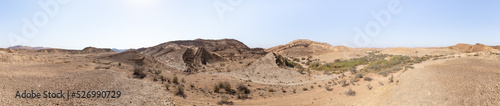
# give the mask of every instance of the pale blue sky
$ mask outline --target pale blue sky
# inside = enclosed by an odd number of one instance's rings
[[[71,0],[65,4],[58,4],[59,10],[54,16],[49,16],[46,25],[35,26],[39,32],[31,36],[23,36],[23,16],[30,21],[39,13],[48,14],[38,3],[52,0],[0,0],[0,47],[4,48],[15,45],[39,46],[72,49],[81,49],[88,46],[107,48],[136,48],[153,46],[165,42],[175,40],[190,40],[198,38],[211,39],[233,38],[241,41],[251,47],[259,47],[266,48],[287,43],[296,39],[307,39],[329,43],[333,45],[345,45],[353,47],[438,47],[449,46],[459,43],[482,43],[488,45],[500,45],[500,0],[398,0],[403,11],[398,14],[392,14],[389,26],[381,28],[378,36],[368,38],[372,41],[362,46],[354,44],[355,28],[364,29],[365,25],[376,20],[370,13],[374,11],[387,10],[390,0],[228,0],[92,0]],[[228,11],[220,18],[214,7],[214,3],[226,5],[233,10]],[[11,38],[24,39],[24,42],[17,43],[8,41]],[[241,3],[232,5],[230,1],[242,1]],[[13,37],[8,33],[14,33]]]

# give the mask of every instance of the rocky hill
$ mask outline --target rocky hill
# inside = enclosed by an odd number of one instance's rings
[[[157,61],[151,57],[146,55],[141,54],[141,53],[136,50],[132,49],[119,53],[101,57],[99,58],[102,59],[109,60],[117,62],[129,64],[133,64],[137,66],[151,67],[155,67],[160,66],[162,65]]]
[[[97,53],[112,53],[116,52],[112,50],[107,48],[99,48],[91,47],[87,47],[81,50],[75,50],[59,49],[45,49],[37,50],[37,52],[48,53],[65,53],[76,54],[80,54]]]
[[[500,46],[490,46],[495,49],[500,50]]]
[[[271,83],[276,84],[281,83],[285,83],[300,82],[300,79],[303,79],[304,76],[301,76],[301,74],[292,68],[288,65],[288,61],[281,56],[277,54],[272,53],[268,53],[268,54],[260,58],[255,61],[248,67],[247,68],[240,71],[235,71],[229,74],[238,78],[242,78],[245,80],[250,80],[254,82],[265,83]]]
[[[474,52],[487,52],[500,51],[496,49],[495,49],[492,47],[488,46],[478,43],[474,45],[460,43],[458,44],[457,45],[448,47],[450,49],[456,50],[467,53]]]
[[[317,42],[309,40],[303,39],[298,39],[300,40],[295,40],[291,42],[284,45],[279,45],[265,50],[268,52],[274,52],[282,55],[289,56],[298,56],[317,55],[332,52],[340,52],[353,51],[354,49],[349,47],[343,46],[331,46],[331,45],[327,43]]]
[[[198,71],[198,70],[203,68],[203,66],[209,63],[221,61],[234,61],[243,59],[248,58],[258,58],[266,53],[263,49],[257,48],[249,48],[244,44],[236,40],[232,39],[209,40],[199,39],[192,40],[174,41],[168,42],[151,47],[138,49],[140,53],[153,57],[158,61],[166,65],[167,66],[176,68],[176,69],[188,72]]]

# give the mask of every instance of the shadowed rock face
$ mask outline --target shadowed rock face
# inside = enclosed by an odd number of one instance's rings
[[[212,62],[223,61],[232,61],[239,60],[247,58],[258,58],[266,53],[263,49],[257,48],[253,49],[248,47],[244,44],[236,40],[232,39],[210,40],[197,39],[195,40],[175,41],[167,42],[159,45],[147,48],[142,48],[138,50],[141,53],[153,57],[158,61],[170,67],[187,72],[197,71],[207,64]]]
[[[500,50],[500,46],[490,46],[495,49]]]

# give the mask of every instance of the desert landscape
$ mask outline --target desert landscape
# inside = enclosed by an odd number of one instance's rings
[[[459,44],[446,47],[411,48],[353,48],[345,46],[333,46],[327,43],[313,41],[305,39],[294,40],[289,43],[268,48],[251,48],[236,39],[196,39],[190,40],[169,41],[155,46],[129,50],[118,52],[105,48],[88,47],[80,50],[72,50],[43,47],[16,46],[0,49],[0,104],[5,105],[162,105],[194,105],[198,106],[211,105],[317,105],[321,106],[354,105],[368,106],[393,105],[500,105],[500,46],[492,46],[480,44]],[[120,97],[116,98],[16,98],[16,92],[25,90],[39,92],[48,91],[79,91],[112,90],[121,92]]]

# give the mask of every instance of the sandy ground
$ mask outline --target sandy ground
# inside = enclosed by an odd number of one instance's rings
[[[0,63],[0,103],[3,105],[65,105],[166,105],[172,103],[168,95],[170,95],[160,85],[141,80],[130,78],[131,72],[117,67],[113,67],[110,69],[102,69],[96,70],[95,67],[101,65],[92,63],[90,59],[85,58],[85,56],[76,56],[75,54],[74,59],[65,59],[69,62],[61,63],[56,62],[34,63],[28,62],[4,63]],[[68,90],[75,91],[79,90],[83,91],[96,90],[110,90],[121,91],[122,93],[121,97],[117,98],[74,98],[68,99],[50,98],[34,98],[36,99],[15,98],[16,93],[17,91],[24,92],[24,90],[33,90],[43,94],[43,91],[58,91],[63,90],[65,94]],[[65,55],[57,54],[40,54],[36,57],[49,58],[56,60],[60,60],[60,58],[65,58]]]
[[[500,62],[498,59],[494,60],[481,59],[484,57],[464,57],[462,58],[455,58],[432,61],[428,61],[421,64],[416,65],[414,70],[410,70],[400,75],[400,83],[396,86],[389,87],[370,98],[359,103],[361,105],[496,105],[500,104],[500,95],[498,94],[500,86]]]

